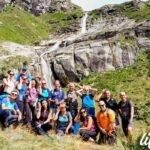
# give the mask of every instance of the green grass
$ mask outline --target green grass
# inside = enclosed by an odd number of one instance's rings
[[[150,19],[150,0],[146,2],[145,1],[145,6],[140,7],[138,8],[133,5],[133,2],[127,2],[119,5],[115,5],[114,8],[120,12],[121,14],[126,16],[131,19],[133,19],[138,22],[138,21],[142,21]]]
[[[75,22],[75,21],[81,17],[82,13],[82,11],[78,9],[69,13],[56,13],[46,14],[40,17],[36,17],[31,14],[27,12],[22,9],[15,7],[7,6],[4,10],[4,11],[0,13],[0,23],[1,21],[0,28],[0,40],[3,41],[10,41],[19,43],[24,44],[32,44],[35,42],[40,41],[46,39],[48,39],[48,35],[57,31],[63,28],[65,28],[69,26]]]
[[[19,55],[17,56],[13,56],[9,57],[6,59],[2,61],[0,61],[0,77],[1,81],[7,74],[7,71],[10,70],[14,69],[13,68],[17,69],[21,68],[23,63],[26,63],[27,66],[30,62],[31,64],[31,58],[23,56],[19,56]]]
[[[115,98],[119,99],[118,95],[120,91],[125,91],[127,94],[128,98],[130,98],[138,108],[140,115],[138,119],[143,121],[149,125],[150,125],[150,110],[149,108],[150,104],[149,100],[150,94],[150,50],[146,50],[148,51],[141,53],[138,57],[136,61],[132,66],[117,70],[118,71],[112,71],[101,73],[93,73],[89,76],[81,81],[81,84],[90,85],[91,85],[99,90],[99,93],[102,89],[106,88],[110,89],[110,90]]]

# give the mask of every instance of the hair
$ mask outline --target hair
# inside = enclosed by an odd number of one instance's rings
[[[85,108],[81,108],[80,111],[80,118],[81,122],[84,122],[85,120],[86,119],[82,116],[81,111],[81,110],[85,110],[87,113],[87,109]],[[87,119],[89,117],[88,112],[86,118]]]
[[[44,109],[42,105],[42,102],[45,101],[47,102],[47,111],[49,111],[50,107],[49,109],[49,105],[46,99],[42,99],[40,103],[41,103],[41,110],[45,110]]]
[[[37,90],[38,84],[38,83],[36,79],[34,78],[30,81],[35,81],[35,87]]]

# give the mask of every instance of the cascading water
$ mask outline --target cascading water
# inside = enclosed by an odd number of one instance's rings
[[[86,22],[88,17],[88,12],[85,12],[85,16],[84,14],[81,24],[82,29],[81,27],[81,32],[82,34],[86,32],[87,30],[86,26]]]
[[[61,41],[57,41],[54,46],[48,49],[49,50],[41,54],[40,59],[41,57],[41,69],[43,77],[46,80],[47,86],[50,90],[51,89],[53,88],[52,73],[51,66],[50,68],[49,63],[46,62],[44,58],[44,55],[48,54],[46,53],[51,53],[53,51],[57,50],[62,42],[64,41],[62,40]],[[81,32],[77,35],[73,35],[68,37],[64,42],[66,43],[68,40],[72,40],[77,38],[81,36],[81,34],[83,34],[87,31],[86,27],[86,23],[88,16],[88,12],[85,12],[85,14],[82,19],[81,24]]]
[[[46,80],[47,86],[49,89],[52,89],[53,87],[52,75],[52,71],[50,66],[49,63],[46,62],[44,58],[44,54],[45,56],[46,54],[56,50],[58,49],[61,43],[61,41],[57,41],[54,46],[47,51],[41,54],[40,59],[41,57],[41,69],[43,78]]]

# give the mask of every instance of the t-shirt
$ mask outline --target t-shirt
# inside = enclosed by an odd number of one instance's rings
[[[65,100],[67,107],[67,108],[70,112],[72,109],[78,109],[77,95],[75,91],[71,92],[69,90],[66,94]],[[69,97],[73,98],[70,100],[66,99]]]
[[[37,90],[35,88],[31,88],[29,92],[29,96],[27,97],[30,103],[31,102],[35,102],[37,95]]]
[[[67,127],[68,125],[70,120],[72,120],[72,117],[70,112],[66,112],[66,113],[63,117],[61,113],[59,113],[58,118],[57,127],[59,128],[63,127]]]
[[[26,84],[22,84],[22,86],[20,90],[19,91],[19,95],[18,99],[21,101],[24,101],[25,99],[27,89],[27,85]]]
[[[94,109],[94,96],[91,94],[83,94],[81,95],[82,103],[82,107],[85,108],[93,107]]]
[[[49,99],[50,98],[53,100],[60,102],[63,100],[64,100],[64,92],[60,89],[55,89],[51,91],[49,95]],[[51,102],[50,107],[56,107],[56,104],[53,102]]]
[[[110,123],[115,123],[115,115],[114,111],[110,109],[106,109],[106,111],[105,112],[99,111],[101,112],[98,112],[96,117],[97,123],[100,123],[101,127],[105,129],[109,130],[109,127]]]
[[[10,101],[10,98],[7,97],[3,99],[2,102],[2,106],[4,104],[6,108],[12,108],[17,111],[19,110],[17,103],[15,102]],[[13,111],[9,110],[9,113],[12,114],[12,112]],[[1,112],[3,111],[2,109]]]
[[[112,109],[114,111],[116,111],[118,109],[118,105],[115,99],[111,98],[109,99],[111,100],[107,101],[106,98],[101,98],[100,100],[104,101],[106,105],[106,107]]]
[[[9,95],[15,88],[15,81],[8,81],[6,78],[8,86],[5,86],[4,88],[4,92],[8,93]]]
[[[49,95],[49,93],[50,93],[48,88],[42,88],[42,94],[39,95],[38,101],[40,102],[43,98],[48,99]]]
[[[131,113],[131,108],[134,107],[133,103],[131,101],[127,100],[125,102],[121,101],[119,103],[118,107],[121,111],[120,115],[122,119],[123,118],[126,119],[130,119]]]

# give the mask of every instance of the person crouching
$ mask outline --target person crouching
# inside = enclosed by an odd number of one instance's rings
[[[100,101],[99,104],[100,110],[97,114],[96,120],[97,118],[97,124],[100,131],[100,135],[98,143],[101,144],[107,144],[105,143],[111,144],[111,145],[115,143],[116,139],[116,135],[115,120],[115,112],[113,110],[106,108],[106,105],[104,101]]]

